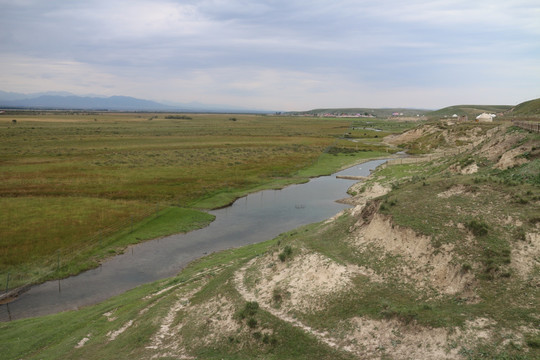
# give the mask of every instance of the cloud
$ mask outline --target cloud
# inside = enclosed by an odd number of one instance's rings
[[[503,91],[507,94],[522,94],[523,100],[539,96],[540,72],[540,5],[535,1],[454,1],[340,0],[331,1],[183,0],[143,0],[31,1],[0,1],[5,16],[0,26],[2,72],[0,79],[7,90],[24,89],[28,92],[52,86],[59,90],[98,92],[112,91],[159,100],[184,101],[209,100],[240,105],[246,102],[282,109],[297,103],[327,106],[363,98],[381,104],[388,102],[388,93],[394,102],[412,101],[410,94],[443,93],[432,89],[447,89],[445,99],[447,105],[458,99],[457,93],[474,93],[464,89],[478,82],[498,87],[497,78],[505,80],[504,90],[491,89],[481,96],[499,100]],[[422,105],[422,98],[419,94],[414,106]],[[434,99],[425,102],[425,106],[435,103]],[[361,95],[346,96],[348,92]],[[184,91],[187,83],[191,91]]]

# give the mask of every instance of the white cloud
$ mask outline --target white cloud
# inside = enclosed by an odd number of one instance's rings
[[[5,14],[0,26],[0,41],[4,49],[0,55],[2,90],[21,91],[67,90],[82,93],[124,94],[162,100],[228,102],[239,105],[251,104],[268,108],[297,107],[293,104],[329,106],[363,100],[382,105],[389,99],[404,106],[403,101],[412,101],[416,107],[435,102],[434,95],[446,93],[444,104],[451,104],[461,94],[479,96],[479,91],[468,91],[478,83],[491,84],[480,96],[499,98],[501,93],[538,96],[540,80],[540,6],[536,1],[477,1],[447,0],[443,1],[351,0],[277,0],[273,1],[241,0],[131,0],[91,0],[82,2],[48,1],[0,1]],[[496,79],[504,79],[504,86],[495,90]]]
[[[107,94],[113,89],[115,83],[121,84],[123,81],[110,73],[101,71],[93,66],[83,63],[66,60],[54,60],[15,55],[2,55],[0,58],[0,66],[3,70],[0,74],[0,84],[11,91],[20,92],[63,91],[68,91],[76,93],[88,93],[90,90]]]

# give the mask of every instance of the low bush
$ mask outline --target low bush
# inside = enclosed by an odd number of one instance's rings
[[[488,231],[488,226],[485,222],[474,220],[472,220],[467,223],[466,224],[467,228],[476,236],[483,236],[487,235]]]

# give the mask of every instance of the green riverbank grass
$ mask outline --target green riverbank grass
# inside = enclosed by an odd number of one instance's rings
[[[67,277],[97,266],[104,258],[120,253],[129,245],[144,241],[178,233],[183,233],[206,227],[215,217],[205,212],[172,206],[163,209],[153,208],[151,215],[147,211],[141,213],[138,217],[132,216],[126,222],[119,224],[114,218],[110,211],[112,207],[106,207],[110,212],[101,212],[98,217],[104,221],[108,219],[109,223],[105,222],[98,227],[101,231],[77,228],[83,241],[71,243],[59,244],[52,250],[46,251],[39,246],[51,246],[51,243],[42,238],[39,229],[48,225],[37,220],[47,221],[48,217],[37,217],[28,230],[33,236],[24,237],[16,239],[13,246],[2,246],[5,263],[9,261],[10,265],[1,269],[0,278],[3,284],[7,283],[9,273],[9,287],[13,288],[27,284],[36,283],[50,279]],[[82,199],[70,199],[69,206],[73,206],[71,216],[84,219],[88,214],[80,212],[94,207],[81,206]],[[64,223],[79,225],[85,221],[74,222],[70,219],[63,218]],[[127,202],[131,206],[123,209],[133,214],[132,202]],[[55,207],[45,207],[42,211],[53,211]],[[67,235],[59,234],[59,238],[66,240]],[[69,233],[70,229],[60,227],[65,233]],[[40,209],[37,205],[33,203],[33,209]],[[94,232],[90,238],[85,234]],[[25,247],[17,250],[16,245]],[[115,207],[122,202],[115,201]],[[16,255],[23,257],[17,261]],[[94,201],[105,201],[98,199],[90,199]],[[42,254],[34,257],[33,253]],[[143,209],[148,210],[147,204]]]

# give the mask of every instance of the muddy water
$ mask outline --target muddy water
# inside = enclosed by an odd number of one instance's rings
[[[348,169],[330,176],[316,178],[304,184],[293,185],[280,190],[268,190],[252,194],[237,200],[232,206],[210,212],[216,216],[216,220],[206,228],[189,233],[170,236],[129,247],[124,254],[114,257],[103,263],[100,267],[63,280],[52,281],[36,286],[24,293],[14,302],[0,306],[0,322],[55,313],[94,304],[124,292],[139,285],[174,275],[191,261],[212,252],[259,242],[273,238],[282,233],[303,225],[324,220],[334,215],[348,206],[334,202],[347,196],[346,191],[355,181],[351,180],[336,179],[336,175],[366,176],[385,160],[375,160]]]

